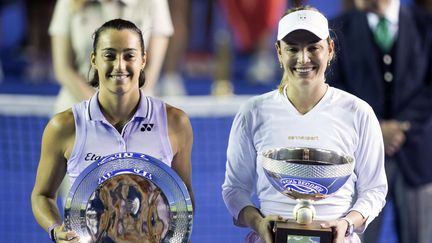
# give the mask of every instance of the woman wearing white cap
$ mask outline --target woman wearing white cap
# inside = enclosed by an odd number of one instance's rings
[[[269,149],[285,147],[304,147],[326,149],[352,156],[354,160],[354,171],[345,184],[332,196],[314,203],[316,211],[315,219],[326,221],[320,227],[333,229],[334,242],[360,242],[356,233],[362,233],[370,222],[378,215],[385,203],[387,185],[384,167],[384,152],[382,136],[378,121],[372,109],[367,103],[352,95],[332,87],[325,83],[325,74],[334,56],[334,44],[329,34],[327,19],[315,9],[308,6],[289,10],[280,20],[276,45],[279,63],[284,72],[279,89],[253,98],[243,105],[234,120],[230,135],[227,153],[226,175],[222,190],[224,200],[237,225],[250,227],[253,231],[247,235],[245,242],[273,242],[270,225],[271,221],[293,218],[292,213],[296,201],[283,195],[274,189],[265,176],[262,166],[263,152]],[[255,193],[258,198],[259,206],[255,205],[250,198]]]

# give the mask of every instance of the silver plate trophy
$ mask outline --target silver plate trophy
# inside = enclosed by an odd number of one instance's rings
[[[329,197],[345,184],[352,173],[354,168],[354,161],[352,157],[339,154],[333,151],[321,149],[309,148],[282,148],[278,149],[272,149],[264,152],[263,166],[265,174],[274,188],[283,194],[298,201],[293,211],[294,221],[286,223],[276,223],[275,227],[276,237],[275,242],[289,242],[290,237],[302,237],[312,242],[331,242],[331,231],[321,229],[319,222],[313,220],[315,215],[315,209],[312,202]]]
[[[68,195],[65,205],[65,226],[67,230],[75,230],[80,237],[80,242],[114,242],[118,243],[135,242],[143,242],[154,243],[158,242],[171,243],[183,243],[188,242],[192,228],[193,209],[190,196],[185,185],[178,175],[168,166],[162,162],[150,156],[138,153],[124,152],[106,156],[87,167],[74,182]]]

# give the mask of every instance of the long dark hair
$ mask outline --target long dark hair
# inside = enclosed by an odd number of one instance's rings
[[[142,33],[140,29],[133,23],[129,21],[121,19],[113,19],[105,23],[94,32],[93,37],[93,53],[96,54],[97,46],[101,33],[105,31],[110,29],[121,30],[125,29],[130,30],[136,33],[139,37],[141,48],[141,55],[144,56],[145,51],[145,47]],[[94,87],[99,87],[99,76],[96,70],[90,80],[90,85]],[[142,69],[139,76],[139,87],[143,86],[145,82],[145,75]]]

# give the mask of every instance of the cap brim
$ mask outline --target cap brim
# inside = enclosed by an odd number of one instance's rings
[[[296,30],[305,30],[310,32],[315,35],[322,40],[328,38],[329,34],[328,26],[328,22],[326,18],[320,13],[316,11],[310,10],[300,10],[291,13],[283,17],[279,22],[277,39],[281,40],[290,33]]]

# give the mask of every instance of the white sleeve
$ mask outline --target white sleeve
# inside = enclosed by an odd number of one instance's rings
[[[153,23],[152,30],[152,35],[156,35],[171,36],[174,32],[174,30],[171,17],[169,8],[167,0],[155,0],[153,1],[152,22]]]
[[[222,196],[227,207],[232,216],[237,220],[240,212],[245,206],[254,206],[251,197],[256,187],[256,180],[257,176],[256,171],[256,164],[257,152],[254,146],[252,139],[250,122],[241,110],[245,111],[248,109],[241,109],[234,119],[229,138],[227,153],[225,180],[222,186]]]
[[[360,212],[364,217],[368,217],[366,223],[361,227],[356,230],[359,233],[363,233],[367,226],[381,211],[385,204],[385,199],[387,192],[387,180],[385,172],[384,161],[385,156],[382,132],[378,121],[372,109],[368,105],[368,108],[364,114],[359,120],[358,128],[359,134],[359,144],[355,153],[356,163],[354,171],[357,176],[356,188],[357,194],[357,199],[352,208],[350,209]]]
[[[70,0],[58,0],[56,3],[55,7],[48,31],[50,36],[60,35],[62,36],[69,35],[70,31],[71,15],[71,4]]]

